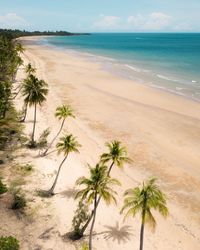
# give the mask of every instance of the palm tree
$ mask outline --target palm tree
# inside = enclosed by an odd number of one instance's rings
[[[36,72],[36,69],[32,67],[31,63],[28,63],[25,69],[25,72],[29,75],[30,75]]]
[[[155,229],[156,223],[155,219],[151,211],[153,209],[159,212],[162,216],[167,217],[168,213],[168,209],[166,205],[166,197],[155,183],[156,179],[155,178],[151,178],[143,184],[142,188],[138,187],[131,189],[127,190],[125,193],[124,205],[121,211],[121,212],[125,212],[123,211],[127,209],[126,216],[131,216],[135,217],[136,213],[140,213],[142,222],[141,224],[140,235],[140,250],[143,250],[144,228],[145,224],[148,223]]]
[[[67,105],[61,105],[63,106],[58,106],[56,109],[55,117],[56,117],[60,120],[62,120],[60,128],[58,132],[51,142],[48,147],[45,151],[43,155],[46,155],[49,149],[50,149],[54,142],[61,132],[63,128],[65,121],[67,117],[71,117],[75,118],[74,113],[73,115],[73,111],[71,107]]]
[[[109,205],[112,202],[116,202],[115,196],[116,192],[110,187],[113,185],[118,185],[120,184],[118,180],[110,178],[107,174],[107,169],[106,165],[98,164],[93,168],[90,167],[90,176],[89,178],[83,177],[79,178],[76,183],[78,185],[84,185],[85,187],[76,194],[76,198],[80,198],[84,201],[86,199],[89,204],[93,203],[93,208],[94,214],[90,230],[89,241],[89,250],[92,250],[92,235],[95,222],[96,218],[96,214],[98,205],[97,200],[98,202],[98,197],[102,197],[105,202]]]
[[[25,71],[28,75],[27,79],[25,79],[24,83],[21,85],[23,86],[21,86],[19,91],[24,88],[24,85],[26,85],[29,77],[35,73],[36,71],[36,69],[32,67],[31,63],[28,63],[25,69]],[[28,105],[28,98],[26,98],[26,102],[24,99],[23,114],[23,118],[19,121],[21,122],[25,122],[26,117],[27,113]]]
[[[104,163],[111,162],[111,164],[108,171],[108,175],[110,175],[110,173],[114,164],[121,168],[123,167],[124,163],[130,163],[131,161],[127,156],[127,151],[125,147],[121,146],[121,142],[115,140],[109,143],[106,143],[106,145],[109,150],[109,152],[101,155],[101,161]]]
[[[39,80],[38,78],[31,74],[26,80],[23,86],[23,96],[25,96],[24,102],[27,103],[28,103],[29,106],[34,106],[34,116],[33,131],[32,133],[30,146],[35,146],[35,140],[34,140],[36,121],[36,112],[38,103],[41,106],[44,101],[46,100],[46,96],[48,93],[47,85],[44,80]]]
[[[68,135],[63,136],[65,137],[60,138],[60,139],[56,146],[58,154],[62,153],[64,154],[64,158],[60,165],[54,181],[52,186],[47,193],[50,195],[52,195],[54,194],[54,190],[61,170],[61,168],[63,164],[66,160],[70,152],[80,153],[79,152],[78,148],[81,146],[77,141],[75,137],[71,134]]]
[[[104,164],[108,162],[111,162],[107,175],[109,176],[113,166],[114,166],[115,163],[118,167],[122,168],[125,162],[126,163],[130,163],[131,161],[127,156],[127,151],[125,147],[121,146],[121,142],[115,140],[109,143],[106,143],[107,148],[108,146],[109,152],[101,155],[100,160],[103,164]],[[88,226],[93,216],[93,212],[94,212],[93,210],[90,216],[85,224],[80,231],[81,231],[81,234],[83,234]],[[97,203],[99,204],[101,197],[99,197]]]

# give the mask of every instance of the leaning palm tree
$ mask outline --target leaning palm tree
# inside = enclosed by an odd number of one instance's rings
[[[39,80],[38,78],[31,74],[26,80],[23,86],[23,96],[25,96],[24,102],[28,104],[30,106],[34,106],[34,114],[33,133],[32,131],[30,146],[33,147],[35,146],[35,142],[34,138],[35,132],[36,123],[36,119],[37,105],[39,105],[41,106],[46,99],[46,95],[48,94],[48,90],[47,85],[44,80]]]
[[[156,210],[162,215],[165,217],[168,215],[168,209],[166,205],[166,197],[155,183],[156,179],[154,178],[150,178],[145,184],[144,182],[142,187],[135,187],[137,188],[127,190],[125,193],[124,205],[121,211],[122,212],[127,211],[125,217],[130,216],[136,217],[134,216],[139,213],[141,216],[142,224],[141,222],[140,237],[140,250],[143,250],[144,231],[144,227],[146,223],[149,223],[154,229],[156,225],[156,223],[155,219],[151,211],[152,209]]]
[[[54,194],[54,190],[60,173],[62,165],[63,165],[67,158],[70,152],[80,153],[79,152],[78,148],[81,146],[77,141],[75,137],[71,134],[67,135],[66,135],[61,138],[60,139],[56,146],[58,154],[62,153],[64,154],[64,158],[61,163],[58,169],[58,171],[56,175],[56,177],[51,188],[47,191],[48,195],[52,195]]]
[[[109,151],[108,153],[105,153],[101,155],[101,161],[104,163],[111,162],[111,164],[108,171],[108,175],[109,175],[111,171],[113,166],[116,165],[121,168],[123,167],[124,163],[130,163],[131,161],[127,156],[127,151],[125,147],[123,146],[121,146],[121,142],[115,140],[109,143],[106,143],[106,145]]]
[[[78,185],[84,185],[85,187],[76,194],[76,198],[82,198],[80,199],[85,200],[90,204],[94,203],[93,204],[93,208],[94,214],[90,230],[89,241],[89,250],[92,250],[92,235],[96,218],[96,214],[98,205],[97,200],[98,202],[98,197],[102,197],[102,198],[106,203],[108,205],[112,202],[116,202],[115,196],[116,192],[112,189],[112,185],[118,185],[120,184],[118,180],[110,178],[107,174],[107,169],[106,165],[98,164],[93,168],[90,167],[90,176],[89,178],[83,177],[79,178],[76,183]]]
[[[73,115],[73,111],[71,107],[67,105],[61,105],[63,106],[59,106],[56,108],[55,117],[56,117],[60,120],[62,120],[60,128],[58,132],[55,137],[54,137],[49,145],[43,154],[44,155],[46,155],[48,151],[52,146],[54,142],[61,132],[63,128],[65,121],[67,117],[71,117],[75,118],[74,113]]]
[[[115,164],[119,167],[122,168],[125,162],[126,163],[130,163],[131,161],[129,157],[128,159],[126,147],[122,146],[120,141],[115,141],[115,140],[109,143],[106,143],[107,148],[108,146],[109,152],[107,153],[105,153],[101,155],[100,160],[103,164],[110,162],[111,162],[107,175],[109,176],[112,169]],[[87,221],[80,231],[82,235],[83,235],[91,220],[94,214],[94,212],[93,210]],[[102,197],[99,197],[97,203],[99,203],[101,198]]]

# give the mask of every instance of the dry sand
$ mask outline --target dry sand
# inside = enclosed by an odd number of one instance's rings
[[[138,249],[140,224],[139,218],[123,220],[123,216],[118,213],[123,203],[123,192],[128,188],[134,187],[150,176],[157,176],[160,185],[167,195],[170,215],[166,220],[155,214],[157,222],[156,232],[152,233],[147,227],[145,231],[144,248],[150,250],[179,250],[195,250],[200,248],[200,112],[200,104],[191,100],[142,85],[135,82],[118,77],[108,72],[103,71],[98,64],[65,52],[34,44],[35,37],[23,38],[26,50],[23,56],[26,63],[31,62],[37,70],[37,76],[44,79],[49,85],[49,94],[46,104],[39,110],[36,131],[37,136],[47,127],[51,127],[50,139],[57,131],[60,124],[54,116],[55,108],[62,103],[71,105],[75,109],[76,119],[70,119],[66,122],[65,129],[77,137],[82,146],[79,155],[71,154],[63,167],[56,189],[57,195],[50,199],[51,206],[45,208],[52,216],[47,224],[57,233],[51,233],[47,239],[39,239],[40,234],[47,229],[47,225],[40,223],[40,230],[34,233],[34,238],[30,239],[30,249],[36,249],[35,245],[40,245],[41,249],[75,249],[74,245],[64,241],[60,236],[71,230],[71,222],[76,205],[73,198],[76,191],[75,180],[79,177],[88,173],[87,163],[94,165],[98,160],[100,154],[106,150],[104,143],[114,139],[121,140],[127,147],[133,162],[130,166],[125,166],[123,170],[114,168],[111,176],[119,178],[123,186],[117,188],[118,196],[118,203],[117,207],[113,205],[108,207],[102,202],[99,207],[95,227],[94,247],[98,250],[122,250]],[[35,158],[37,152],[31,152],[26,157],[33,162],[37,169],[37,177],[34,178],[32,188],[49,188],[62,157],[53,153],[44,158]],[[30,134],[32,127],[33,112],[31,108],[28,112],[28,120],[26,124],[26,130]],[[21,68],[18,75],[19,82],[25,75]],[[22,106],[22,99],[18,98],[18,107]],[[41,217],[38,216],[38,224]]]

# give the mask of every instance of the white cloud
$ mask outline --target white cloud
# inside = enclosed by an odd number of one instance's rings
[[[15,13],[7,13],[6,15],[0,16],[0,24],[1,28],[23,28],[28,26],[28,24],[26,20],[19,16]]]
[[[127,20],[128,23],[131,27],[136,28],[141,28],[141,25],[143,25],[145,21],[145,18],[140,14],[135,15],[137,16],[129,16]]]
[[[153,12],[155,13],[151,13],[144,26],[144,29],[151,30],[160,30],[164,28],[167,28],[171,22],[172,19],[171,16],[169,16],[161,12]]]
[[[136,30],[157,31],[168,28],[170,26],[172,19],[172,17],[161,12],[154,12],[147,16],[143,16],[140,14],[138,14],[134,16],[129,16],[127,20],[128,25],[130,29],[135,30]]]
[[[92,27],[98,29],[102,30],[106,30],[115,29],[119,27],[119,24],[121,20],[121,18],[117,16],[104,16],[102,13],[100,16],[100,20],[95,22]]]
[[[147,15],[143,15],[139,13],[128,17],[122,18],[118,16],[111,15],[107,16],[100,14],[98,20],[92,24],[92,30],[99,31],[120,31],[135,32],[133,31],[140,32],[148,32],[171,31],[190,31],[192,30],[191,26],[187,21],[183,22],[181,22],[175,18],[165,13],[161,12],[152,12]]]

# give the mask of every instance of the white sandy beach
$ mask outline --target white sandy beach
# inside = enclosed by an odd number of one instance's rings
[[[46,102],[43,107],[39,109],[36,131],[37,137],[47,127],[51,128],[51,139],[61,125],[54,116],[55,108],[62,103],[70,104],[75,109],[76,119],[67,120],[65,130],[75,135],[82,146],[79,154],[71,154],[63,167],[56,189],[57,194],[47,202],[52,203],[43,208],[34,222],[39,227],[29,235],[25,236],[26,240],[22,246],[22,250],[33,249],[44,249],[65,250],[76,249],[76,244],[63,240],[61,236],[70,231],[73,214],[77,204],[73,198],[76,191],[75,182],[78,177],[88,174],[87,162],[92,165],[98,162],[99,155],[106,150],[105,142],[115,139],[122,141],[127,146],[129,155],[134,162],[130,165],[125,166],[123,170],[113,169],[112,176],[118,178],[123,185],[117,189],[118,195],[118,205],[107,206],[102,202],[99,207],[95,227],[94,247],[98,250],[123,250],[138,249],[140,224],[139,218],[123,221],[123,216],[119,214],[123,201],[123,193],[126,189],[134,187],[150,176],[157,176],[160,185],[168,197],[168,205],[171,215],[165,220],[156,213],[157,227],[154,233],[146,227],[145,234],[144,248],[150,250],[195,250],[200,248],[200,112],[200,104],[185,98],[142,85],[132,81],[118,77],[108,72],[102,70],[98,64],[65,52],[34,44],[34,37],[23,38],[26,50],[23,56],[25,63],[31,62],[37,70],[37,76],[45,80],[49,86],[49,94]],[[20,156],[20,161],[32,161],[37,170],[28,188],[35,189],[46,189],[50,187],[56,170],[63,157],[53,153],[44,158],[37,158],[37,151],[29,151],[26,156]],[[29,109],[26,125],[26,130],[29,134],[32,128],[33,110]],[[47,239],[38,237],[51,226],[53,228]],[[22,68],[18,71],[18,82],[24,78],[24,72]],[[17,101],[17,105],[21,109],[23,101],[20,96]],[[47,212],[50,217],[45,217]],[[29,248],[26,247],[29,241]],[[23,236],[19,234],[19,238]]]

